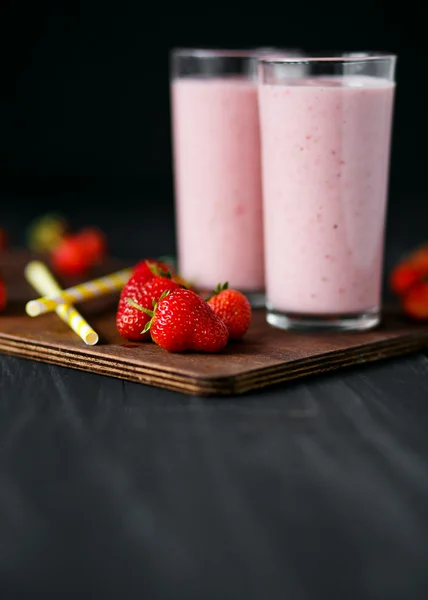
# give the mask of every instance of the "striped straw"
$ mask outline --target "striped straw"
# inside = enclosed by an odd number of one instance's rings
[[[132,268],[127,268],[103,277],[89,281],[67,289],[54,292],[49,292],[46,296],[30,301],[26,305],[26,311],[29,316],[35,317],[56,310],[57,306],[62,303],[71,304],[105,295],[112,292],[121,290],[132,274]]]
[[[88,345],[94,345],[99,341],[99,335],[95,332],[74,307],[65,303],[63,303],[55,306],[55,313]],[[47,267],[42,263],[38,261],[31,261],[26,267],[24,272],[27,280],[34,288],[37,292],[42,294],[57,295],[62,292],[60,287]]]

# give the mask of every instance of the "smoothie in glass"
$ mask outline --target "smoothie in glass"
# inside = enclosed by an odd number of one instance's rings
[[[379,321],[392,114],[395,84],[391,79],[360,74],[345,74],[287,79],[272,83],[262,82],[259,88],[260,116],[261,120],[264,206],[266,290],[269,322],[282,327],[319,326],[362,329],[372,327]]]
[[[182,275],[202,289],[214,289],[218,283],[228,281],[230,286],[246,291],[259,292],[264,289],[263,233],[257,84],[243,77],[178,78],[172,81],[173,137],[178,254],[179,268]]]
[[[171,107],[177,243],[179,269],[182,275],[202,291],[214,289],[219,283],[229,281],[229,286],[246,292],[253,305],[263,305],[265,281],[264,270],[263,222],[258,97],[258,57],[263,56],[296,56],[299,51],[268,48],[246,50],[190,49],[174,49],[171,55]]]

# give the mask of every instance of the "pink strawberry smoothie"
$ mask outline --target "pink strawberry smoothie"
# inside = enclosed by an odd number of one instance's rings
[[[351,76],[347,77],[293,81],[283,85],[260,84],[259,94],[262,141],[267,305],[280,312],[318,315],[359,313],[378,309],[380,301],[392,114],[395,85],[387,80],[370,77]]]
[[[259,121],[257,85],[246,78],[178,78],[172,81],[172,116],[178,255],[180,274],[201,289],[214,289],[219,282],[228,281],[230,286],[246,291],[259,291],[264,289],[264,270]]]

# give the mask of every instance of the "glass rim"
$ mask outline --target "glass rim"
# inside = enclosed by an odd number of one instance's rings
[[[256,58],[260,55],[266,54],[266,55],[280,52],[301,53],[301,50],[294,48],[282,48],[267,46],[258,46],[251,48],[242,48],[238,49],[224,48],[181,47],[175,47],[170,50],[170,55],[174,57],[214,58],[236,58],[251,59]]]
[[[326,63],[337,63],[350,64],[370,62],[381,61],[394,61],[398,58],[396,54],[385,52],[336,52],[308,53],[308,55],[292,56],[267,56],[259,58],[259,63],[266,64],[303,64]]]

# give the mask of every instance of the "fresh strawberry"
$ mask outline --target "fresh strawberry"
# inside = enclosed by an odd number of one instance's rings
[[[5,309],[7,301],[7,297],[6,288],[4,283],[2,279],[0,279],[0,312],[1,312]]]
[[[121,293],[116,316],[116,322],[118,331],[121,336],[129,340],[138,341],[142,341],[150,339],[150,333],[143,331],[150,318],[147,314],[131,305],[127,300],[130,300],[137,304],[145,310],[152,310],[154,305],[165,291],[175,290],[181,286],[169,277],[153,275],[147,280],[148,273],[143,269],[133,275],[124,287]]]
[[[151,259],[146,259],[139,262],[133,269],[133,273],[140,272],[146,273],[148,279],[156,275],[164,275],[169,276],[175,281],[183,287],[188,289],[192,289],[192,285],[179,275],[176,272],[169,264],[164,261],[162,261]]]
[[[391,290],[397,295],[401,296],[407,292],[414,284],[421,280],[423,274],[418,266],[413,264],[412,262],[404,261],[395,266],[391,273],[389,282]]]
[[[226,345],[228,340],[228,334],[227,327],[202,298],[191,290],[180,288],[167,293],[159,298],[159,302],[155,305],[153,310],[148,310],[140,305],[133,305],[152,318],[146,325],[146,331],[150,330],[153,341],[164,349],[173,352],[178,352],[189,350],[212,353],[221,351]]]
[[[428,244],[422,244],[410,252],[399,261],[392,270],[389,278],[390,288],[396,295],[401,296],[407,292],[415,283],[425,281],[428,276]]]
[[[402,304],[404,312],[413,319],[422,320],[428,319],[428,282],[420,282],[413,285],[402,300]]]
[[[90,259],[86,253],[84,248],[80,243],[79,239],[71,235],[67,235],[62,239],[54,250],[51,255],[51,265],[58,274],[66,276],[80,276],[85,274],[88,270],[91,264]]]
[[[175,271],[166,262],[153,259],[145,259],[138,262],[133,269],[133,273],[140,271],[146,272],[149,275],[154,276],[155,274],[166,274],[169,272],[173,275],[175,275]],[[153,272],[157,270],[156,273]]]
[[[107,247],[106,238],[102,231],[94,227],[86,227],[76,234],[75,238],[79,241],[86,254],[87,260],[93,265],[102,262],[106,255],[107,251]]]
[[[229,339],[234,340],[240,339],[244,336],[248,329],[251,321],[252,311],[250,303],[244,294],[236,290],[228,288],[228,282],[223,285],[219,285],[207,302],[213,310],[226,324],[229,334]]]

